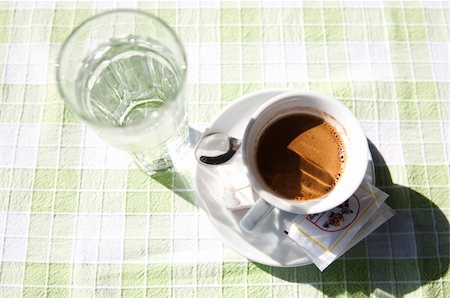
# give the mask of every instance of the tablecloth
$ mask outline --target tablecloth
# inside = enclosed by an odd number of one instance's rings
[[[125,296],[178,297],[276,297],[367,296],[386,297],[409,296],[450,297],[449,247],[450,194],[449,171],[450,149],[450,9],[448,1],[418,2],[296,2],[285,1],[253,2],[185,1],[166,2],[0,2],[0,297],[55,297]],[[152,178],[139,171],[126,154],[107,145],[81,123],[66,109],[58,92],[55,77],[56,56],[64,40],[72,29],[94,14],[118,7],[136,8],[158,15],[175,29],[186,48],[189,64],[187,96],[189,124],[203,128],[227,105],[242,95],[266,88],[292,88],[318,91],[335,97],[347,105],[360,121],[370,141],[376,167],[376,184],[390,195],[387,202],[398,214],[321,273],[312,265],[294,268],[277,268],[250,262],[225,246],[196,206],[193,187],[176,173],[166,172]]]

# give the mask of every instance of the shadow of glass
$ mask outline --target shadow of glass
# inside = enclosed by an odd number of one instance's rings
[[[396,210],[397,214],[387,222],[337,260],[321,273],[314,265],[300,267],[286,268],[273,267],[254,263],[259,269],[272,275],[274,279],[295,283],[307,283],[312,285],[328,296],[344,295],[346,294],[367,296],[372,295],[390,297],[400,297],[412,292],[425,285],[422,289],[422,294],[426,296],[449,296],[440,279],[448,274],[449,268],[450,246],[449,227],[448,216],[428,198],[413,189],[393,183],[389,169],[377,148],[369,141],[370,148],[376,169],[376,182],[378,187],[390,195],[386,203]]]
[[[196,198],[192,189],[192,185],[191,177],[186,173],[177,171],[176,169],[172,168],[154,174],[149,176],[154,180],[160,184],[168,189],[173,191],[176,195],[180,197],[193,206],[197,206]],[[188,135],[188,142],[185,149],[189,152],[192,151],[203,135],[202,132],[192,127],[188,127],[189,130]]]
[[[194,194],[192,190],[192,184],[189,179],[189,178],[173,169],[167,169],[169,170],[162,171],[152,175],[151,178],[160,184],[168,189],[173,191],[176,195],[183,199],[191,205],[196,206],[196,199]]]

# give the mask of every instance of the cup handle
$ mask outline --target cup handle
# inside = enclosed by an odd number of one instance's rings
[[[247,212],[242,218],[240,221],[240,227],[247,232],[251,232],[259,221],[265,216],[272,210],[273,206],[265,201],[264,199],[260,198],[256,201],[256,202]]]

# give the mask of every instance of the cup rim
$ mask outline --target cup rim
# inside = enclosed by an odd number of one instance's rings
[[[305,201],[295,201],[284,198],[274,193],[251,169],[251,165],[255,166],[253,150],[253,141],[250,145],[249,134],[253,132],[255,120],[263,114],[269,108],[276,103],[280,101],[292,99],[296,97],[308,97],[322,101],[326,101],[331,104],[339,108],[350,120],[352,124],[351,130],[357,147],[365,150],[361,152],[360,159],[364,155],[368,160],[368,145],[366,137],[359,122],[350,110],[342,103],[336,99],[316,92],[308,91],[290,91],[274,97],[259,107],[252,117],[245,130],[242,141],[242,156],[247,176],[253,189],[257,192],[259,196],[277,208],[290,212],[300,214],[310,214],[323,212],[332,209],[345,201],[357,190],[364,178],[367,167],[367,162],[354,164],[354,167],[351,169],[354,176],[351,180],[349,186],[342,190],[339,194],[333,194],[333,197],[328,196],[334,192],[332,191],[325,196]],[[262,125],[256,132],[260,132],[268,126]],[[347,125],[343,128],[347,130]],[[349,169],[344,169],[344,171],[349,171]],[[342,179],[337,182],[338,185]]]
[[[69,106],[71,111],[78,117],[90,125],[95,127],[119,131],[124,129],[124,127],[119,125],[113,125],[95,121],[90,117],[86,117],[84,114],[80,113],[78,108],[68,100],[69,97],[62,86],[61,81],[61,67],[63,56],[67,48],[68,44],[80,30],[90,23],[96,21],[96,20],[109,15],[120,14],[129,14],[140,15],[154,20],[163,26],[170,34],[174,39],[181,53],[182,59],[186,67],[183,69],[179,87],[175,93],[171,97],[171,99],[175,99],[180,95],[186,84],[187,74],[187,58],[185,50],[180,39],[174,30],[163,20],[157,16],[137,9],[116,9],[110,10],[95,15],[85,20],[72,31],[64,41],[58,54],[56,68],[56,76],[57,88],[65,103]],[[144,120],[134,125],[132,125],[133,129],[138,129],[148,127],[148,121]],[[173,104],[172,100],[168,102],[167,109]]]

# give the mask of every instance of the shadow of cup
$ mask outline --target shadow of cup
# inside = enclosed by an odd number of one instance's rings
[[[308,283],[320,290],[326,295],[333,296],[347,293],[352,294],[401,297],[422,287],[422,294],[434,296],[449,296],[440,279],[448,274],[449,269],[450,245],[448,214],[447,215],[427,197],[413,189],[393,183],[389,169],[377,148],[369,140],[369,145],[373,158],[376,170],[376,182],[378,187],[390,195],[386,202],[390,206],[396,210],[397,214],[387,222],[333,263],[321,273],[314,265],[291,268],[280,268],[254,263],[256,267],[265,272],[271,274],[273,278],[296,283]]]

